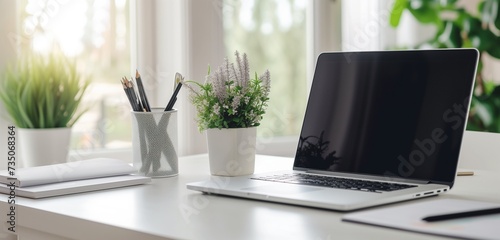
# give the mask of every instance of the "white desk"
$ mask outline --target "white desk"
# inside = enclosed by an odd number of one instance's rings
[[[337,239],[437,239],[436,236],[414,233],[352,223],[340,222],[342,213],[333,211],[217,196],[206,195],[186,189],[185,183],[209,179],[208,160],[206,155],[180,158],[180,175],[174,178],[154,179],[152,184],[35,200],[17,197],[16,228],[19,238],[23,240],[38,239],[136,239],[269,239],[320,239],[324,240]],[[481,170],[474,176],[458,177],[453,191],[438,197],[472,199],[500,202],[500,192],[497,187],[500,182],[500,174]],[[286,158],[257,156],[256,172],[285,169],[291,167],[293,160]],[[6,195],[0,195],[1,224],[6,223]],[[431,199],[423,199],[415,201],[427,201]]]

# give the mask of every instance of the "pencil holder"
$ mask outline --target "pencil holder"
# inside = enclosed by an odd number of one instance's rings
[[[177,130],[177,110],[165,111],[159,108],[154,108],[149,112],[136,112],[132,111],[132,134],[133,156],[133,164],[139,174],[152,177],[169,177],[178,175],[178,166],[177,143],[178,139]]]

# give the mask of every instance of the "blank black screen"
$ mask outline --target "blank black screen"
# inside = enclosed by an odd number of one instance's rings
[[[312,85],[294,164],[295,169],[311,169],[423,180],[452,185],[457,164],[471,96],[478,55],[476,49],[455,49],[453,50],[431,50],[331,53],[323,53],[318,58]]]

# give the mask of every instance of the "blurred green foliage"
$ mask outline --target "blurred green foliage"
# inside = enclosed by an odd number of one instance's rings
[[[482,59],[486,53],[495,58],[500,59],[500,0],[480,0],[477,6],[477,14],[462,7],[456,0],[396,0],[391,11],[389,22],[392,27],[398,27],[403,12],[409,11],[416,20],[423,24],[430,24],[435,26],[437,30],[434,36],[430,39],[416,47],[453,48],[475,48],[480,51],[481,56],[476,77],[476,85],[472,101],[467,129],[470,130],[496,132],[500,132],[500,85],[496,85],[490,80],[483,79],[483,68]]]
[[[80,74],[77,72],[75,64],[61,54],[53,54],[47,57],[34,54],[26,54],[17,61],[15,66],[10,66],[5,72],[1,82],[0,93],[0,98],[12,120],[18,128],[50,128],[71,127],[78,119],[83,112],[77,112],[77,109],[82,99],[84,93],[89,84],[87,79],[83,80]]]

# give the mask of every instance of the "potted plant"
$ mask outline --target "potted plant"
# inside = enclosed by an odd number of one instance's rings
[[[391,11],[389,22],[392,27],[398,27],[403,12],[407,10],[419,23],[433,25],[437,28],[433,37],[416,47],[453,48],[467,48],[472,47],[478,49],[481,55],[476,77],[476,85],[471,105],[471,109],[467,126],[467,130],[485,131],[494,132],[500,132],[500,86],[490,80],[484,79],[483,72],[483,60],[486,54],[496,59],[500,59],[500,7],[498,0],[478,0],[477,11],[470,11],[463,7],[455,0],[440,1],[434,0],[425,1],[421,0],[396,0]]]
[[[255,72],[254,77],[250,77],[249,65],[246,53],[242,56],[236,51],[236,64],[232,63],[226,58],[221,66],[214,71],[209,71],[204,84],[192,81],[188,81],[184,83],[191,92],[191,100],[197,111],[197,120],[200,131],[206,130],[209,155],[210,167],[212,175],[232,176],[252,174],[254,170],[256,138],[256,128],[260,123],[266,110],[270,88],[270,74],[267,69],[260,77]]]
[[[34,54],[29,54],[20,58],[15,65],[7,68],[1,81],[0,98],[11,120],[18,127],[18,133],[20,157],[24,167],[43,165],[65,162],[67,158],[72,125],[77,121],[83,112],[76,111],[89,84],[89,79],[83,79],[77,72],[75,64],[61,55],[53,54],[47,57]]]

